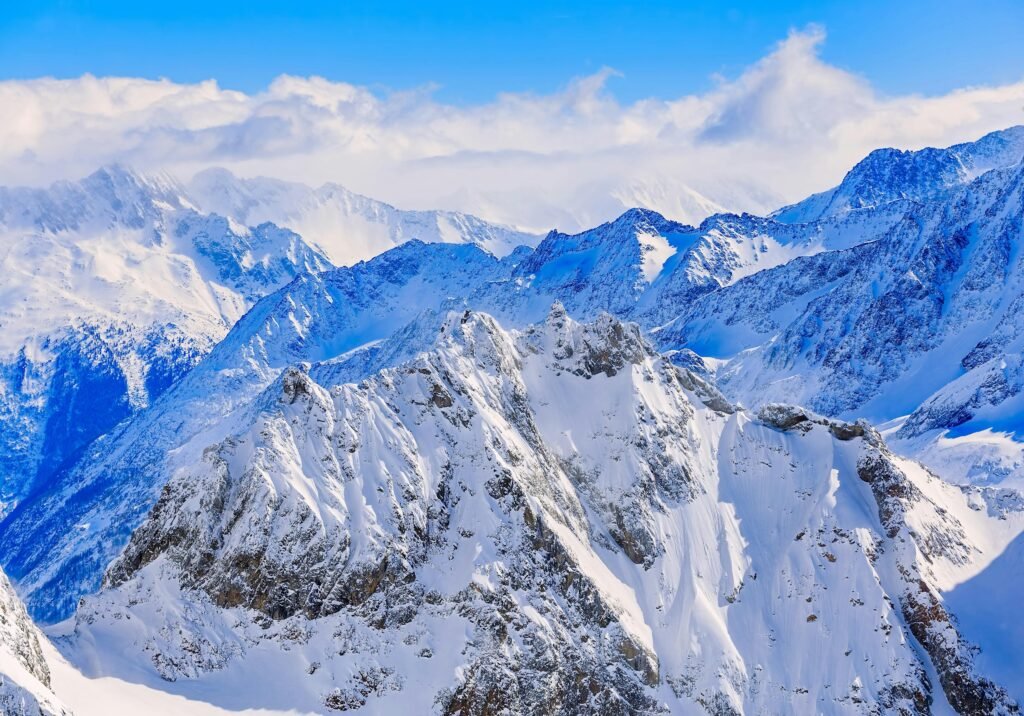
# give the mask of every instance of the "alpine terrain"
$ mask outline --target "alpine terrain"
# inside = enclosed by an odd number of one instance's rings
[[[330,184],[319,188],[208,169],[186,184],[110,166],[79,182],[0,191],[0,349],[0,563],[11,581],[0,577],[0,705],[10,713],[170,713],[711,714],[1019,714],[1024,703],[1024,628],[1015,616],[1024,565],[1024,234],[1024,127],[1014,127],[945,149],[872,151],[836,187],[765,216],[717,213],[692,226],[639,207],[583,233],[536,236],[451,211],[402,211]]]

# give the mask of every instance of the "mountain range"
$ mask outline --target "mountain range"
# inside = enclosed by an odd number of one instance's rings
[[[115,167],[46,190],[0,189],[0,242],[7,277],[0,304],[3,330],[0,561],[36,620],[49,625],[62,660],[85,675],[164,688],[224,710],[486,713],[1017,713],[1024,696],[1024,664],[1014,645],[1024,634],[1010,614],[1024,556],[1024,456],[1018,436],[1024,296],[1024,126],[945,149],[873,151],[836,187],[765,217],[719,213],[692,227],[640,208],[580,234],[531,235],[454,212],[404,212],[331,185],[318,188],[207,170],[186,186]],[[6,672],[42,713],[59,713],[69,699],[21,659],[32,683]],[[17,654],[36,653],[31,622],[3,640]],[[288,679],[290,690],[260,687],[270,673]]]
[[[45,484],[56,470],[73,461],[85,446],[149,404],[187,373],[258,299],[301,275],[334,267],[326,252],[292,231],[263,220],[248,226],[235,216],[202,212],[194,195],[169,177],[145,177],[113,165],[77,182],[63,182],[46,189],[0,189],[0,263],[6,280],[0,292],[0,451],[0,516],[11,512],[23,497]],[[479,243],[500,251],[504,241],[532,238],[464,215],[403,211],[347,194],[346,202],[335,206],[333,216],[341,223],[328,230],[337,238],[329,247],[334,260],[350,260],[364,250],[381,251],[423,229],[430,240]],[[211,198],[229,185],[223,175],[217,191],[206,181]],[[250,202],[240,219],[255,212]]]

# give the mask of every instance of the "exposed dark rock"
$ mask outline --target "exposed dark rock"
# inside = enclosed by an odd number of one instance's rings
[[[803,409],[796,406],[774,403],[770,403],[761,407],[757,415],[758,419],[765,424],[780,430],[788,430],[810,421],[812,415]]]
[[[960,634],[953,620],[933,590],[917,572],[917,567],[900,566],[899,571],[905,583],[900,605],[903,617],[910,631],[926,652],[939,676],[940,683],[948,701],[959,714],[995,715],[1020,714],[1020,708],[1002,688],[976,672],[972,657],[972,648]],[[884,448],[868,447],[863,452],[858,464],[859,477],[869,484],[878,507],[879,517],[888,537],[906,545],[915,544],[914,536],[905,519],[908,507],[926,498],[907,478]],[[963,537],[958,524],[951,523],[948,530]],[[939,547],[947,551],[954,548],[947,537]],[[928,542],[917,542],[928,557]]]
[[[300,396],[307,396],[311,393],[310,380],[306,366],[300,366],[287,369],[282,377],[282,390],[289,403],[295,403]]]

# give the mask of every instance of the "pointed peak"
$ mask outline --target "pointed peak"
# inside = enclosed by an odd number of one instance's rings
[[[131,167],[125,164],[118,162],[113,162],[100,167],[85,178],[90,179],[101,179],[123,181],[127,180],[132,181],[141,181],[141,175]]]
[[[592,230],[591,232],[612,229],[612,234],[634,236],[641,231],[649,233],[664,235],[671,233],[683,233],[694,231],[695,227],[672,220],[652,209],[635,207],[626,211],[614,220]]]
[[[639,207],[634,207],[627,210],[611,223],[616,224],[627,224],[631,225],[635,224],[646,223],[657,225],[668,223],[668,219],[659,213],[653,210]]]
[[[180,204],[185,194],[184,189],[176,179],[165,173],[145,174],[126,164],[115,162],[101,167],[81,180],[80,184],[83,188],[121,196],[127,194],[143,194],[167,201],[173,199]]]
[[[493,332],[501,328],[493,317],[486,313],[465,308],[448,310],[442,322],[439,331],[442,341],[448,340],[461,334],[474,331],[478,328],[482,328],[489,332]]]
[[[555,300],[550,307],[546,320],[547,324],[564,321],[567,316],[567,312],[563,303],[559,300]]]
[[[578,322],[568,315],[560,303],[555,302],[545,322],[529,326],[521,335],[531,353],[549,353],[562,367],[575,374],[590,377],[602,373],[610,377],[629,364],[638,364],[655,352],[643,335],[637,324],[620,320],[610,313],[602,311],[592,321]]]

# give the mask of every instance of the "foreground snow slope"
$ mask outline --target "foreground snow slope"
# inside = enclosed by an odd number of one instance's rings
[[[979,671],[968,639],[942,602],[944,592],[977,576],[1024,527],[1017,508],[994,514],[989,491],[964,492],[895,457],[866,424],[836,423],[793,408],[770,406],[757,418],[736,410],[709,384],[654,352],[636,327],[606,316],[578,325],[557,305],[542,325],[508,333],[487,315],[459,311],[443,320],[432,351],[354,384],[319,384],[304,368],[290,368],[255,399],[229,433],[213,430],[198,439],[207,449],[177,469],[152,512],[107,573],[104,589],[82,605],[62,652],[91,677],[121,678],[153,685],[158,677],[175,682],[167,690],[232,710],[259,707],[285,711],[531,712],[542,707],[556,713],[944,713],[1012,713],[1020,682],[1009,696]],[[288,690],[258,688],[272,678]]]

